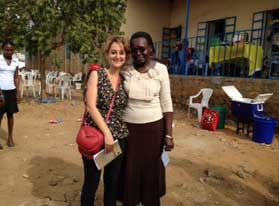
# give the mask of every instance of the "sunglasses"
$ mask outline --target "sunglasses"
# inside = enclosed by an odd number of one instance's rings
[[[139,47],[135,48],[132,48],[131,52],[135,54],[139,52],[142,53],[144,53],[145,52],[147,48],[143,47]]]

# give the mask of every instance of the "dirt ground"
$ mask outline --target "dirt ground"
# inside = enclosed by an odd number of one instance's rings
[[[161,201],[163,206],[192,206],[196,205],[207,206],[279,206],[279,143],[277,136],[273,144],[267,145],[254,143],[250,138],[243,135],[236,135],[234,126],[228,126],[224,129],[213,132],[203,130],[196,126],[197,119],[187,120],[185,112],[175,111],[174,134],[176,146],[174,151],[170,153],[170,163],[167,168],[167,194]],[[83,174],[82,162],[75,143],[75,137],[80,124],[79,120],[83,111],[83,106],[80,96],[76,95],[73,100],[46,104],[39,104],[29,99],[23,101],[20,105],[20,113],[16,114],[14,136],[16,147],[10,149],[5,145],[7,134],[6,118],[3,119],[0,135],[0,141],[5,150],[0,150],[0,206],[78,206]],[[96,205],[102,206],[102,183],[98,191]],[[47,122],[53,118],[61,121],[57,124],[51,124]]]

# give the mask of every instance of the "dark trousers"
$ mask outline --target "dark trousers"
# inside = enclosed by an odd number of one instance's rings
[[[104,168],[103,181],[104,179],[104,206],[116,206],[116,203],[119,186],[119,179],[123,153],[115,159]],[[101,171],[102,170],[98,170],[94,162],[94,160],[90,160],[82,156],[84,167],[84,183],[82,188],[81,199],[81,206],[94,206],[95,195],[100,181]],[[123,152],[126,144],[126,140],[122,139],[118,141]]]

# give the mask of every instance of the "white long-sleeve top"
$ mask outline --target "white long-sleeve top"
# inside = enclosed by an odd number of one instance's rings
[[[14,58],[12,58],[11,63],[9,66],[5,60],[3,55],[0,55],[0,89],[5,90],[11,90],[16,88],[14,81],[14,76],[17,66],[18,68],[19,63],[18,59]]]
[[[133,66],[126,68],[122,73],[125,79],[124,83],[124,87],[129,97],[128,104],[123,114],[123,121],[130,123],[137,123],[137,124],[153,122],[159,120],[163,117],[163,113],[168,112],[173,112],[172,100],[171,97],[170,84],[168,72],[166,66],[162,64],[157,62],[153,62],[150,66],[149,70],[145,73],[141,73],[136,70]]]

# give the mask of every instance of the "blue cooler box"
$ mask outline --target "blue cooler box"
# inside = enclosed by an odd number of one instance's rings
[[[233,115],[237,117],[236,118],[244,122],[253,122],[253,119],[255,115],[260,116],[264,116],[263,108],[263,104],[261,103],[248,103],[236,101],[232,101],[231,104],[231,110]]]
[[[231,108],[232,114],[238,118],[240,120],[246,122],[253,122],[254,116],[255,115],[260,116],[264,116],[264,102],[268,99],[274,94],[272,93],[267,93],[258,95],[257,97],[253,99],[247,98],[243,98],[242,94],[234,87],[236,86],[223,86],[222,88],[228,96],[232,99]]]

